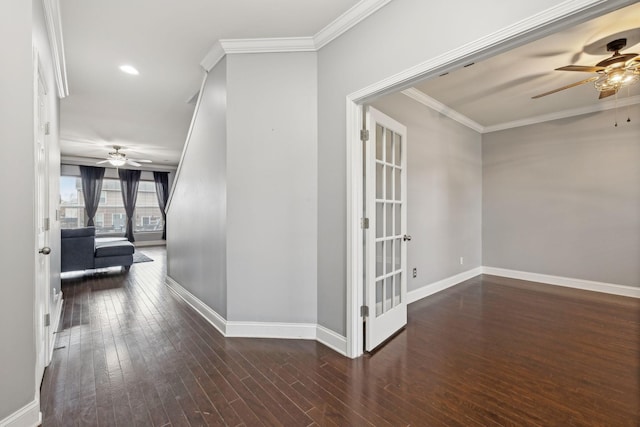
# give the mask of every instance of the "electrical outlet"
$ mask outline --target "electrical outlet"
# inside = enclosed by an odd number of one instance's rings
[[[413,278],[416,278],[417,276],[417,268],[413,268]]]
[[[464,257],[460,257],[460,265],[463,265],[464,263]]]

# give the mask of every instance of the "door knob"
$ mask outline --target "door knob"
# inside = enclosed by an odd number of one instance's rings
[[[406,235],[406,233],[403,237],[403,240],[406,241],[411,241],[412,237],[410,235]]]
[[[40,255],[41,254],[48,255],[51,253],[51,249],[50,248],[46,246],[39,250]]]

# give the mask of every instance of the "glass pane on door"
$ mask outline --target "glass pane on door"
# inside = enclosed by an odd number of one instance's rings
[[[384,135],[384,129],[381,125],[377,125],[376,128],[376,159],[379,160],[383,161],[384,145],[384,139],[383,141]]]

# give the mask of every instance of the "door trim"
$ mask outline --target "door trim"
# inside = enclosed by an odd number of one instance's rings
[[[360,221],[364,214],[362,203],[362,158],[360,134],[363,124],[363,104],[376,97],[409,88],[416,81],[437,76],[469,62],[479,61],[588,20],[634,3],[632,0],[568,0],[503,29],[398,73],[347,95],[346,100],[346,121],[347,213],[347,231],[346,323],[347,355],[353,359],[363,354],[363,326],[359,311],[363,298],[364,281],[362,233]]]

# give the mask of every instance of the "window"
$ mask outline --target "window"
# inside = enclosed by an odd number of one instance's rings
[[[123,203],[119,179],[104,178],[102,186],[102,190],[99,204],[94,221],[96,229],[96,234],[108,234],[112,233],[123,234],[126,230],[126,214]],[[62,176],[60,183],[61,219],[61,228],[73,228],[84,227],[86,222],[81,178],[73,176]],[[158,205],[155,187],[155,183],[151,181],[140,181],[139,185],[134,218],[134,232],[158,232],[163,230],[163,222],[161,213]]]
[[[113,213],[112,216],[111,227],[111,231],[123,232],[126,231],[126,214],[122,213]]]
[[[61,228],[74,228],[83,227],[85,223],[84,218],[84,203],[81,190],[81,179],[78,177],[62,176],[60,182],[60,214]]]
[[[140,181],[138,191],[135,214],[135,224],[134,226],[135,232],[153,232],[162,231],[163,227],[163,222],[161,212],[159,208],[156,194],[155,183],[150,181]]]
[[[94,221],[96,228],[100,228],[104,227],[104,213],[96,213],[96,215],[94,219]]]

